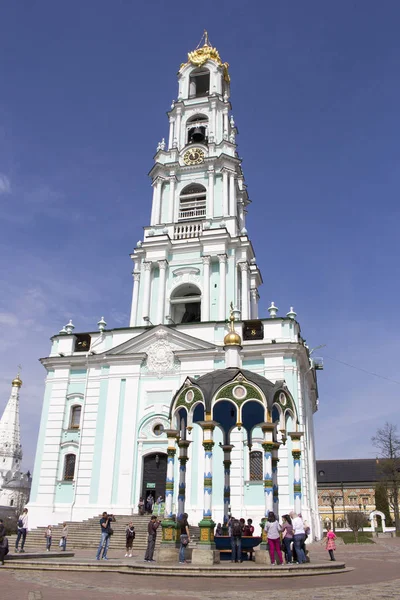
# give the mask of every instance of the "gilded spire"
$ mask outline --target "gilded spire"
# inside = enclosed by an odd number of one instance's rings
[[[224,346],[241,346],[242,341],[240,335],[235,331],[234,326],[235,317],[234,316],[234,309],[232,301],[230,304],[230,314],[229,318],[230,324],[230,330],[224,339]]]
[[[220,57],[218,50],[212,46],[209,40],[208,32],[205,30],[198,45],[194,51],[188,53],[188,59],[187,63],[182,63],[181,68],[190,63],[199,68],[209,60],[212,60],[223,68],[224,78],[228,83],[230,79],[228,71],[229,65],[227,62],[223,63]]]

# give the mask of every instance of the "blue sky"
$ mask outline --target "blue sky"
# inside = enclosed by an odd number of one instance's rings
[[[32,469],[46,373],[37,360],[49,353],[49,338],[71,318],[79,331],[93,330],[102,314],[111,328],[128,324],[132,280],[130,254],[150,218],[151,186],[147,176],[158,141],[169,133],[166,113],[177,94],[176,73],[207,27],[211,41],[230,65],[233,114],[239,129],[239,150],[252,203],[247,225],[264,278],[260,306],[262,316],[273,299],[284,315],[293,304],[309,347],[327,344],[318,354],[325,357],[325,369],[319,376],[320,406],[315,418],[317,458],[374,457],[370,438],[386,420],[400,425],[398,406],[400,385],[343,365],[338,360],[400,382],[398,351],[400,130],[399,113],[400,97],[400,4],[394,0],[281,1],[224,1],[139,3],[117,0],[53,1],[2,2],[0,20],[0,411],[5,407],[17,364],[22,362],[21,422],[25,466]]]

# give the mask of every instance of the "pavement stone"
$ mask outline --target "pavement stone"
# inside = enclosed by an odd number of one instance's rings
[[[347,566],[353,567],[354,571],[323,576],[267,580],[237,579],[227,579],[197,578],[184,580],[160,576],[153,578],[113,573],[83,573],[71,571],[56,572],[22,571],[13,570],[11,562],[0,570],[0,592],[1,600],[21,600],[105,600],[117,598],[133,598],[137,600],[149,600],[156,595],[165,600],[181,597],[183,592],[187,600],[259,600],[266,597],[270,600],[282,600],[283,595],[304,600],[354,600],[362,596],[362,600],[400,600],[400,539],[394,539],[379,541],[373,545],[354,545],[340,546],[337,552],[337,559],[345,561]],[[309,547],[313,562],[328,562],[326,552],[322,546],[316,544]],[[76,556],[84,558],[92,557],[92,553],[77,551]],[[122,559],[115,550],[110,559]]]

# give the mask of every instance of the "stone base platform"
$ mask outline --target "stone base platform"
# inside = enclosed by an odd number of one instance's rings
[[[248,564],[244,563],[235,564],[230,562],[213,565],[171,564],[164,564],[124,561],[120,559],[111,559],[98,561],[94,559],[74,559],[64,552],[61,560],[59,553],[50,556],[41,554],[37,555],[30,554],[25,556],[15,555],[6,558],[6,563],[0,570],[10,568],[14,570],[59,571],[103,572],[139,575],[182,577],[203,577],[276,578],[299,577],[304,576],[342,574],[353,570],[346,567],[345,562],[308,563],[301,565],[284,565],[280,566],[262,565],[252,562]]]

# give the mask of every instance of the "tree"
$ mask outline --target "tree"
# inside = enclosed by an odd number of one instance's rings
[[[384,513],[386,526],[392,527],[393,521],[390,511],[387,489],[383,483],[380,482],[375,485],[375,506],[376,510]]]
[[[364,512],[358,511],[351,511],[347,513],[347,522],[348,526],[353,532],[355,538],[356,544],[358,541],[358,531],[368,524],[368,519]]]
[[[400,520],[399,507],[400,485],[400,438],[397,433],[397,426],[386,422],[383,428],[377,430],[376,435],[372,438],[372,442],[379,452],[378,471],[380,480],[386,489],[389,504],[394,513],[396,535],[400,535]]]
[[[335,507],[337,503],[341,500],[342,500],[342,496],[336,494],[332,492],[330,492],[323,496],[323,499],[327,501],[329,504],[331,508],[332,512],[332,529],[335,533]]]

